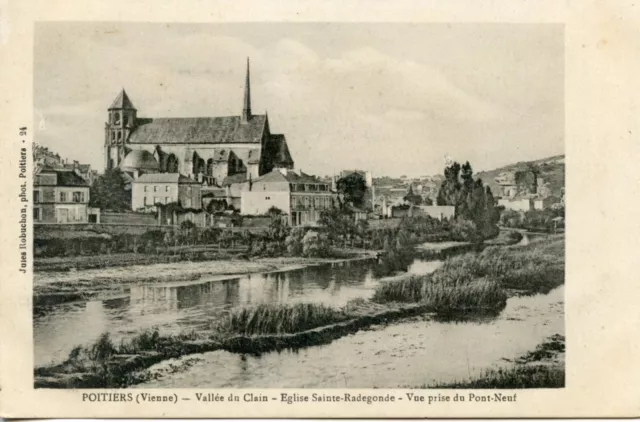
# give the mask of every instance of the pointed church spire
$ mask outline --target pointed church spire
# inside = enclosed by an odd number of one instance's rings
[[[242,122],[247,122],[252,118],[251,111],[251,104],[250,81],[250,67],[249,58],[247,58],[247,64],[245,85],[244,94],[244,99],[242,115]]]
[[[109,108],[109,110],[116,109],[135,109],[124,88],[123,87],[121,91],[118,95]]]

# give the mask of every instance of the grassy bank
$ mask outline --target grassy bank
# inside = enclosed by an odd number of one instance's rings
[[[552,336],[536,347],[536,349],[516,359],[513,366],[505,368],[488,369],[478,377],[467,380],[421,387],[422,388],[454,388],[477,389],[512,389],[535,388],[563,388],[565,384],[565,371],[564,362],[565,340],[564,336],[557,334]]]
[[[400,278],[378,285],[372,300],[379,303],[394,302],[420,303],[437,312],[450,312],[501,309],[506,305],[507,291],[515,291],[521,294],[547,293],[554,288],[564,283],[564,239],[560,237],[549,239],[542,239],[532,242],[525,246],[499,247],[489,247],[478,253],[469,253],[448,258],[442,266],[429,275]]]
[[[517,366],[510,368],[490,369],[486,371],[479,377],[465,381],[455,382],[420,388],[433,388],[452,389],[456,388],[465,389],[514,389],[537,388],[563,388],[565,385],[565,371],[563,366],[558,366],[537,365],[535,366]]]

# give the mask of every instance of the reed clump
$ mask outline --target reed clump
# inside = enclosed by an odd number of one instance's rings
[[[431,309],[440,312],[463,310],[502,309],[506,304],[506,289],[517,290],[524,294],[547,293],[554,288],[564,283],[564,242],[561,238],[548,241],[533,242],[527,246],[507,248],[489,247],[478,253],[469,253],[447,259],[442,266],[431,274],[390,281],[378,286],[372,300],[379,303],[398,302],[423,303]]]
[[[438,277],[423,276],[391,281],[380,285],[375,292],[372,300],[379,303],[392,302],[398,302],[421,303],[429,310],[441,313],[449,313],[461,311],[476,311],[502,309],[506,304],[507,295],[498,282],[487,278],[471,279],[467,277],[460,279],[450,279],[442,276]]]
[[[265,304],[233,310],[224,318],[215,325],[214,329],[220,333],[229,333],[243,335],[259,335],[293,333],[299,332],[344,321],[350,317],[341,309],[336,309],[320,304],[304,303],[296,304]]]

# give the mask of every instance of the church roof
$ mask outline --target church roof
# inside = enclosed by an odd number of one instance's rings
[[[122,89],[122,90],[118,95],[114,101],[109,108],[109,110],[114,109],[135,109],[131,101],[127,95],[124,89]]]
[[[129,138],[129,142],[133,144],[213,144],[236,143],[253,143],[260,144],[266,121],[266,115],[255,115],[247,122],[243,123],[241,116],[187,118],[167,118],[137,119],[137,126]]]
[[[275,163],[282,164],[294,164],[287,144],[286,139],[284,134],[272,134],[270,138],[273,148],[275,152]]]

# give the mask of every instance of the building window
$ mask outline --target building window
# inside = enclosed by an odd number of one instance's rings
[[[124,115],[123,118],[124,126],[127,126],[128,124],[128,115]]]
[[[60,202],[65,202],[67,201],[67,197],[66,192],[60,192]]]
[[[112,132],[111,135],[112,135],[111,138],[113,140],[115,140],[115,132]]]
[[[120,113],[115,113],[114,119],[115,117],[114,124],[119,124],[120,122]]]
[[[40,219],[40,208],[34,208],[33,211],[33,217],[35,221],[39,221]]]
[[[80,203],[84,202],[84,192],[73,192],[73,196],[72,199],[74,203]]]
[[[145,206],[146,208],[147,204],[147,197],[145,197],[147,196],[143,197],[143,206]]]
[[[40,192],[38,190],[34,190],[33,193],[33,199],[34,203],[38,203],[39,201],[40,196]]]
[[[165,187],[165,192],[169,192],[169,187],[167,184]]]
[[[154,205],[158,203],[160,203],[160,201],[159,197],[154,197],[153,203]]]
[[[120,140],[121,140],[122,136],[122,132],[120,131],[118,131],[117,135],[117,139]]]
[[[304,199],[304,203],[305,207],[307,207],[308,208],[310,204],[310,199],[309,197],[305,197]]]
[[[165,205],[169,203],[169,197],[164,197],[164,203]]]
[[[158,186],[154,186],[154,192],[157,192],[158,190]]]
[[[144,186],[144,192],[147,192],[148,190],[148,186]]]
[[[266,199],[264,200],[268,200],[272,199],[268,196],[264,198]]]

